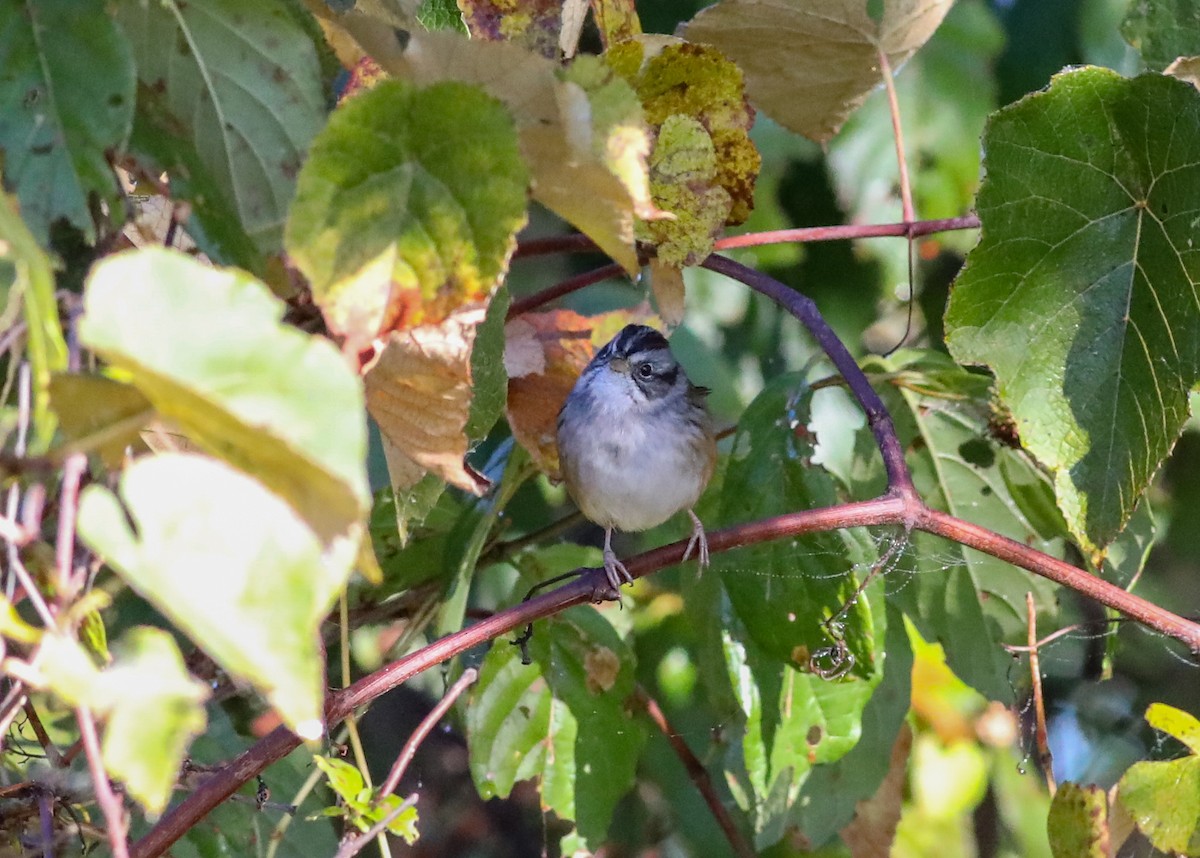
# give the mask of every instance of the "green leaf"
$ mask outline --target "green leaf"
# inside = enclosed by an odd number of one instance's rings
[[[92,196],[107,205],[111,219],[120,222],[122,208],[120,190],[108,159],[109,153],[122,148],[129,133],[134,108],[135,78],[129,46],[110,18],[102,0],[3,0],[0,4],[0,57],[4,57],[4,73],[0,77],[0,148],[3,152],[4,187],[17,190],[23,217],[40,245],[48,243],[51,226],[61,218],[81,230],[90,245],[97,237]]]
[[[780,0],[725,0],[703,10],[685,27],[687,39],[715,46],[744,70],[748,92],[754,104],[787,128],[821,142],[829,140],[872,90],[881,83],[879,53],[886,52],[892,69],[898,69],[934,32],[951,5],[950,0],[890,0],[882,5],[883,14],[876,21],[869,15],[869,0],[811,0],[802,4]]]
[[[1200,5],[1194,0],[1139,0],[1129,4],[1127,16],[1122,24],[1122,33],[1132,46],[1137,49],[1149,68],[1160,72],[1179,57],[1194,56],[1200,49]]]
[[[332,328],[362,348],[381,333],[444,320],[457,308],[487,299],[505,271],[517,231],[524,223],[528,177],[518,151],[515,127],[505,107],[473,86],[447,82],[420,89],[402,81],[388,80],[342,104],[314,143],[300,176],[286,234],[288,252],[312,284],[315,299]]]
[[[894,606],[889,605],[885,646],[887,657],[882,679],[862,711],[860,738],[850,751],[834,762],[814,766],[803,786],[793,812],[795,821],[809,843],[815,848],[827,842],[854,818],[857,803],[873,797],[888,772],[892,747],[909,711],[911,696],[912,653],[902,616]]]
[[[1080,546],[1095,559],[1123,527],[1187,419],[1187,393],[1200,376],[1200,308],[1196,296],[1200,265],[1195,219],[1200,189],[1200,92],[1178,80],[1151,74],[1130,81],[1102,69],[1084,69],[1058,75],[1048,91],[1029,97],[993,116],[985,136],[986,176],[977,204],[984,231],[953,291],[946,317],[947,343],[959,362],[989,365],[995,374],[999,395],[1013,415],[1023,444],[1053,472],[1059,506]]]
[[[1119,782],[1119,799],[1143,833],[1157,849],[1171,853],[1181,853],[1191,856],[1200,855],[1200,758],[1193,755],[1182,759],[1162,762],[1137,762],[1128,769]]]
[[[0,192],[0,258],[12,265],[15,273],[12,289],[21,295],[28,332],[28,351],[33,383],[34,453],[44,452],[54,435],[56,422],[50,408],[49,389],[52,373],[67,369],[67,350],[59,318],[54,279],[49,260],[16,210],[13,198]]]
[[[144,125],[136,139],[160,169],[170,172],[173,192],[179,180],[204,233],[229,260],[259,272],[263,256],[280,252],[285,218],[300,167],[311,140],[325,118],[325,104],[316,49],[311,38],[291,16],[282,0],[242,3],[237,0],[119,0],[116,17],[134,47],[139,85],[139,124]]]
[[[120,482],[121,500],[99,485],[89,486],[81,496],[78,527],[81,537],[137,591],[177,625],[230,674],[253,684],[277,708],[284,721],[301,737],[315,740],[323,730],[324,664],[317,629],[349,575],[352,555],[329,559],[314,531],[290,506],[255,480],[217,461],[193,454],[166,454],[140,459],[125,471]]]
[[[192,738],[204,731],[206,722],[203,706],[208,690],[189,675],[173,638],[160,628],[137,627],[128,631],[115,649],[114,664],[101,672],[78,643],[55,634],[43,637],[36,664],[50,688],[69,703],[90,706],[105,722],[101,750],[106,770],[124,784],[129,793],[153,815],[161,814],[172,795],[180,767]]]
[[[469,415],[464,431],[468,439],[474,443],[486,437],[502,414],[507,403],[507,386],[508,380],[503,361],[505,342],[505,322],[511,299],[507,288],[501,286],[490,299],[485,317],[477,330],[470,358],[472,384],[474,388]]]
[[[633,654],[599,612],[589,607],[574,609],[537,626],[530,648],[537,665],[521,666],[519,649],[506,641],[497,641],[486,658],[466,710],[472,774],[483,797],[506,796],[516,781],[540,775],[543,802],[562,819],[576,821],[576,835],[567,838],[594,852],[605,839],[616,803],[633,787],[639,753],[646,736],[643,727],[627,712],[626,701],[634,687]]]
[[[1025,514],[1031,498],[1050,496],[1048,481],[1027,457],[993,437],[989,424],[989,380],[967,372],[939,353],[903,352],[889,359],[877,358],[866,364],[867,370],[898,374],[901,384],[880,389],[895,424],[919,493],[931,505],[1059,558],[1065,549],[1061,531],[1044,533]],[[1050,623],[1057,614],[1056,585],[997,559],[923,533],[913,533],[900,566],[917,572],[895,589],[893,598],[918,625],[924,638],[943,643],[949,665],[958,676],[990,699],[1006,701],[1012,697],[1010,674],[1012,660],[1000,644],[1024,639],[1026,628],[1025,592],[1033,592],[1041,620]],[[1016,486],[1026,499],[1025,506],[1012,495]],[[878,455],[864,431],[864,446],[870,444],[869,457]]]
[[[753,641],[771,657],[806,670],[811,656],[836,642],[823,623],[847,605],[877,556],[874,546],[862,530],[811,534],[789,540],[770,541],[714,556],[712,570],[720,575],[734,608]],[[801,509],[835,505],[838,501],[830,475],[810,462],[813,452],[810,439],[793,430],[807,422],[812,393],[798,374],[786,374],[772,381],[745,411],[739,423],[721,491],[720,524],[728,525]],[[878,632],[872,627],[873,597],[858,599],[843,619],[846,630],[846,645],[855,659],[854,671],[865,678],[875,672],[874,655]]]
[[[213,269],[184,254],[153,248],[108,257],[94,268],[86,286],[84,315],[78,328],[83,342],[125,373],[163,417],[176,422],[194,442],[254,476],[290,502],[323,541],[353,558],[369,501],[365,474],[366,438],[361,384],[330,342],[279,323],[285,307],[262,284],[238,269]]]
[[[801,791],[814,765],[837,762],[853,748],[861,736],[863,711],[882,675],[884,651],[873,653],[875,670],[869,681],[855,677],[833,680],[802,672],[763,653],[736,621],[721,632],[728,679],[739,705],[741,726],[733,734],[742,733],[740,748],[735,742],[729,749],[733,759],[727,763],[727,773],[735,798],[751,816],[759,849],[781,840],[796,811]],[[886,625],[882,581],[878,577],[865,594],[870,600],[876,629]]]
[[[1050,807],[1047,825],[1051,849],[1055,858],[1109,858],[1108,802],[1104,790],[1097,785],[1080,785],[1069,782],[1060,783]]]

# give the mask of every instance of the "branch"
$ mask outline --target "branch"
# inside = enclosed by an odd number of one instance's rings
[[[722,829],[735,855],[741,858],[754,858],[758,853],[745,838],[718,795],[711,779],[703,764],[691,750],[683,739],[672,727],[657,702],[640,687],[635,691],[635,699],[666,739],[684,766],[690,778],[701,794],[713,815]]]
[[[704,266],[739,280],[779,302],[805,324],[843,376],[851,392],[863,408],[887,469],[889,492],[884,497],[827,508],[798,511],[709,533],[709,551],[716,553],[756,543],[841,528],[877,525],[900,525],[907,531],[918,529],[956,541],[1071,588],[1155,630],[1183,641],[1193,652],[1200,653],[1200,626],[1073,566],[1010,539],[926,506],[915,491],[889,413],[848,351],[824,321],[812,301],[770,277],[719,256],[709,257]],[[424,671],[468,649],[487,642],[527,624],[586,602],[616,598],[601,569],[581,569],[577,579],[440,639],[332,694],[327,700],[326,717],[329,727],[341,721],[351,712]],[[281,726],[217,772],[133,845],[133,858],[155,858],[236,789],[299,745],[300,740]],[[686,539],[626,559],[627,569],[635,579],[682,561]]]
[[[97,802],[105,818],[109,842],[114,858],[129,858],[123,806],[115,794],[103,766],[95,721],[89,709],[80,706],[76,711],[76,718],[85,750]]]

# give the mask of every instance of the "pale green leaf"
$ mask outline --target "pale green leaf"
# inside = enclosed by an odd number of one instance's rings
[[[21,202],[21,213],[38,243],[47,244],[52,224],[62,219],[82,231],[89,244],[97,239],[92,196],[106,204],[114,221],[123,220],[120,190],[109,162],[109,153],[122,148],[130,132],[135,96],[134,66],[126,39],[110,18],[103,0],[3,0],[0,4],[0,55],[3,59],[3,72],[0,76],[0,139],[5,187],[15,190]]]
[[[215,460],[192,454],[165,454],[141,459],[127,469],[120,480],[120,500],[100,484],[88,487],[81,497],[78,528],[81,537],[137,591],[178,626],[231,675],[254,685],[278,711],[285,722],[303,738],[316,739],[323,729],[325,674],[318,627],[348,576],[353,555],[330,558],[310,526],[290,506],[253,479]]]
[[[86,286],[85,311],[79,328],[82,341],[113,365],[122,369],[162,416],[176,423],[198,445],[254,476],[293,505],[324,543],[348,540],[352,558],[369,502],[365,473],[366,437],[361,383],[330,342],[279,323],[285,307],[258,281],[237,269],[213,269],[184,254],[153,248],[110,256],[94,268]]]
[[[1129,80],[1103,69],[1082,69],[1057,76],[1049,89],[994,114],[984,138],[986,177],[978,199],[983,235],[954,287],[946,316],[947,343],[959,362],[987,364],[995,374],[998,393],[1013,416],[1022,444],[1052,472],[1059,506],[1076,540],[1095,561],[1125,524],[1187,420],[1187,393],[1200,377],[1200,231],[1196,227],[1200,187],[1200,92],[1176,79],[1152,74]]]
[[[13,198],[0,192],[0,258],[12,265],[15,273],[12,289],[21,295],[28,332],[28,353],[32,372],[33,392],[34,452],[43,452],[53,437],[56,425],[49,403],[49,386],[52,373],[67,369],[67,350],[59,318],[53,273],[48,259],[17,212]]]

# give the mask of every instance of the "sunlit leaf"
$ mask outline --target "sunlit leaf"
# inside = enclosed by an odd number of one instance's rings
[[[351,350],[363,350],[378,335],[447,320],[456,310],[486,301],[506,269],[515,234],[525,221],[526,170],[520,159],[513,122],[502,105],[474,87],[451,82],[420,88],[392,79],[343,103],[314,143],[300,177],[286,237],[289,253],[310,281],[316,301],[333,330],[345,337]]]
[[[589,0],[603,47],[607,49],[618,42],[640,34],[642,30],[635,6],[634,0]]]
[[[1047,825],[1051,848],[1055,858],[1106,858],[1110,855],[1108,817],[1108,802],[1104,790],[1095,785],[1081,785],[1069,782],[1059,784],[1051,804]]]
[[[1053,473],[1058,503],[1077,542],[1096,560],[1126,522],[1187,420],[1187,393],[1200,375],[1200,309],[1196,296],[1200,267],[1195,221],[1200,189],[1200,92],[1174,79],[1153,74],[1130,80],[1101,69],[1082,69],[1057,76],[1050,89],[997,113],[985,133],[986,177],[977,202],[984,233],[957,282],[946,315],[947,342],[958,361],[990,365],[1001,398],[1012,413],[1022,442]]]
[[[784,126],[817,141],[827,141],[881,80],[879,53],[885,52],[892,70],[898,68],[933,35],[953,0],[891,0],[880,4],[881,15],[871,16],[871,0],[812,0],[803,4],[789,0],[724,0],[700,12],[685,28],[688,40],[714,45],[744,70],[747,89],[754,104]]]
[[[128,44],[112,21],[102,0],[41,0],[35,3],[6,0],[0,6],[0,53],[5,71],[0,76],[0,138],[5,188],[15,191],[21,202],[21,214],[38,243],[47,244],[51,226],[61,218],[83,232],[89,244],[97,237],[91,198],[105,202],[114,221],[121,221],[120,189],[108,160],[109,152],[123,146],[129,134],[135,101],[134,67]]]
[[[261,271],[263,256],[281,250],[284,222],[300,166],[313,136],[324,121],[325,103],[315,46],[309,34],[289,15],[284,0],[267,0],[248,4],[233,0],[119,0],[116,18],[133,46],[140,86],[135,151],[148,156],[156,169],[170,172],[173,194],[189,201],[200,228],[201,245],[223,260]]]
[[[322,735],[324,707],[324,662],[317,629],[350,573],[350,557],[339,564],[329,561],[317,536],[287,503],[252,479],[215,460],[192,454],[164,454],[139,460],[123,472],[119,498],[100,485],[88,486],[81,498],[78,527],[82,537],[143,596],[187,634],[230,674],[253,684],[279,712],[286,723],[303,738],[314,739]]]
[[[163,417],[175,422],[194,443],[253,475],[292,504],[325,543],[353,559],[369,500],[364,467],[366,442],[361,384],[330,342],[279,323],[285,307],[260,283],[240,270],[210,268],[188,256],[161,249],[146,249],[110,256],[93,268],[85,293],[85,312],[79,327],[81,340],[111,364],[120,368]]]
[[[472,690],[467,715],[472,774],[483,796],[508,795],[515,781],[540,775],[543,803],[562,819],[575,821],[579,843],[593,852],[605,839],[616,803],[633,786],[637,757],[646,733],[626,708],[626,700],[633,690],[633,655],[604,618],[592,608],[581,608],[538,625],[529,649],[537,664],[522,666],[518,648],[503,640],[496,643],[484,662],[479,681]]]
[[[1161,703],[1154,703],[1147,709],[1146,718],[1154,727],[1184,742],[1193,753],[1176,760],[1134,763],[1123,775],[1118,786],[1119,800],[1132,817],[1141,831],[1157,849],[1166,852],[1200,856],[1200,757],[1195,752],[1200,743],[1200,722],[1192,715]]]
[[[164,810],[173,793],[179,769],[192,738],[205,730],[206,721],[203,704],[209,694],[204,686],[189,675],[173,638],[160,628],[136,627],[127,632],[116,648],[114,664],[103,670],[97,669],[78,642],[55,635],[45,635],[35,663],[43,680],[55,693],[72,704],[88,706],[105,721],[102,748],[105,767],[149,813],[156,815]]]
[[[376,19],[346,16],[338,22],[388,72],[426,86],[451,79],[477,85],[507,105],[518,127],[522,155],[531,173],[533,198],[589,235],[606,252],[633,274],[639,269],[633,241],[633,215],[650,219],[662,215],[651,203],[645,161],[650,143],[638,100],[621,81],[612,79],[594,57],[578,57],[574,65],[562,70],[555,63],[512,44],[469,40],[452,33],[412,33],[403,51],[390,29]]]

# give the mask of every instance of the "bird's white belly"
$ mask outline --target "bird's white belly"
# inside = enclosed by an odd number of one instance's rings
[[[588,436],[589,453],[571,463],[578,483],[588,487],[576,500],[586,517],[603,526],[628,531],[646,530],[662,523],[679,511],[693,506],[703,490],[702,481],[705,469],[696,459],[698,451],[688,439],[678,434],[678,427],[664,431],[655,431],[655,427],[633,428],[637,421],[604,425],[597,420]]]

